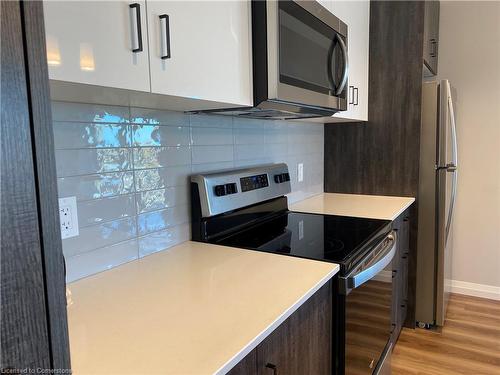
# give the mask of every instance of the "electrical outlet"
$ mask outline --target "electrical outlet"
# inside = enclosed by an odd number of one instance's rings
[[[64,239],[74,237],[79,235],[77,208],[76,197],[72,196],[74,197],[59,198],[59,208],[61,231],[61,238]]]
[[[304,178],[304,176],[303,163],[298,163],[297,168],[297,170],[298,182],[302,182]]]

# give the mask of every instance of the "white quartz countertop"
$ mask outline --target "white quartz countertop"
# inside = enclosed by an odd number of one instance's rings
[[[369,218],[390,220],[394,220],[414,202],[416,198],[410,197],[385,196],[329,193],[323,193],[291,205],[289,209],[293,211],[312,213]]]
[[[187,242],[169,249],[67,285],[70,291],[68,313],[71,359],[74,374],[223,374],[237,363],[333,276],[338,272],[338,265],[286,256],[194,242]]]

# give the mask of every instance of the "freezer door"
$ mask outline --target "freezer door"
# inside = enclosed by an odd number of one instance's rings
[[[446,314],[446,310],[450,292],[452,275],[451,276],[452,248],[452,231],[453,215],[457,189],[458,167],[458,156],[455,117],[451,89],[448,81],[441,81],[440,88],[440,106],[438,166],[437,173],[437,200],[438,204],[437,221],[437,263],[436,286],[436,300],[435,323],[440,326],[444,324]]]

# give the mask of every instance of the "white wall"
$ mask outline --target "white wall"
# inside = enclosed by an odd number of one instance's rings
[[[449,79],[452,86],[456,91],[456,108],[459,155],[459,179],[453,237],[454,253],[452,275],[455,286],[488,291],[490,295],[500,294],[500,232],[500,2],[480,2],[442,1],[440,21],[439,78]],[[468,285],[460,282],[472,283],[481,285]],[[480,294],[472,290],[470,294]]]

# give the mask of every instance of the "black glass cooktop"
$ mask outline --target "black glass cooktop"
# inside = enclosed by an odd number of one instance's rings
[[[358,256],[363,254],[368,245],[376,241],[390,230],[390,221],[340,216],[310,214],[294,212],[287,212],[282,215],[215,241],[215,243],[223,245],[271,252],[344,264],[351,262]]]

